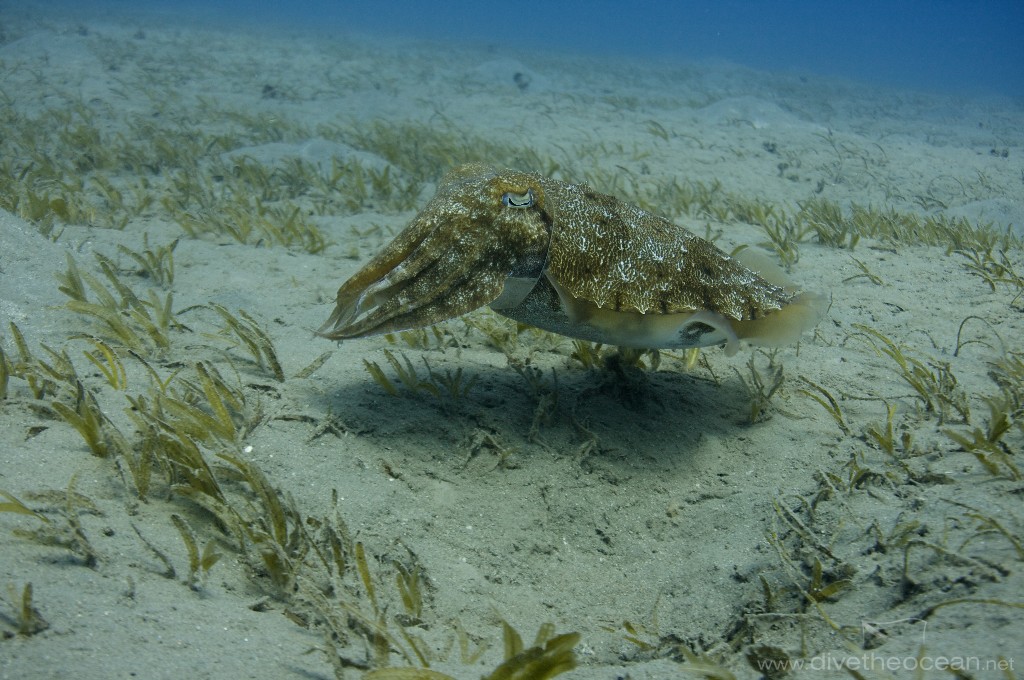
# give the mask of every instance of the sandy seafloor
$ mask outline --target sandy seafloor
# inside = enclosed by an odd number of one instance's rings
[[[166,168],[145,178],[156,199],[114,230],[97,199],[95,217],[48,232],[10,212],[0,215],[0,334],[9,361],[19,360],[8,323],[17,323],[35,357],[53,362],[41,345],[67,352],[87,390],[126,436],[134,437],[125,395],[145,394],[152,385],[140,363],[124,351],[128,388],[116,391],[82,354],[98,324],[68,310],[57,279],[70,252],[82,270],[102,278],[94,252],[111,256],[139,296],[168,293],[185,326],[148,359],[161,377],[206,360],[243,391],[257,422],[231,447],[203,444],[209,459],[226,450],[249,460],[309,518],[337,514],[365,549],[388,627],[422,638],[432,667],[458,678],[481,677],[502,660],[501,619],[530,639],[542,623],[581,634],[573,678],[759,677],[747,658],[781,653],[807,666],[793,677],[847,676],[843,662],[866,677],[909,676],[908,667],[963,659],[970,677],[1018,677],[1024,670],[1023,483],[1001,462],[990,472],[944,433],[987,426],[991,363],[1023,350],[1020,283],[988,284],[945,247],[862,239],[851,251],[804,240],[789,275],[800,287],[832,297],[827,318],[797,346],[777,353],[786,378],[760,422],[749,424],[748,349],[729,359],[715,347],[689,372],[667,355],[658,370],[619,378],[571,359],[572,348],[524,332],[509,353],[543,372],[548,402],[535,422],[538,399],[502,352],[459,320],[448,322],[444,345],[420,349],[374,337],[334,345],[311,332],[327,318],[336,287],[416,214],[364,204],[309,216],[331,243],[322,253],[213,235],[190,239],[160,206],[175,191]],[[226,30],[147,19],[64,18],[11,13],[3,22],[0,81],[6,121],[45,119],[47,110],[86,108],[103,140],[167,129],[245,133],[242,114],[283,132],[239,152],[269,166],[297,156],[329,168],[331,155],[387,168],[386,159],[315,132],[413,123],[555,160],[560,179],[620,178],[621,185],[718,180],[725,192],[791,212],[809,198],[1024,228],[1024,110],[1019,102],[900,91],[802,74],[766,73],[726,64],[663,64],[261,30]],[[92,455],[80,436],[49,407],[67,391],[35,399],[27,382],[14,375],[0,409],[0,488],[50,520],[66,544],[46,544],[37,517],[0,513],[1,678],[332,678],[318,616],[299,598],[278,591],[206,512],[168,488],[159,470],[144,502],[117,461]],[[933,369],[946,365],[971,408],[970,424],[954,411],[940,424],[856,325],[877,329]],[[396,382],[384,349],[441,373],[460,369],[475,382],[457,402],[406,389],[391,397],[365,370],[364,359],[378,363]],[[213,312],[187,308],[212,302],[249,313],[271,337],[287,378],[277,382],[241,349],[214,337],[222,324]],[[674,220],[699,234],[721,231],[722,248],[766,242],[764,230],[729,217],[687,213]],[[131,275],[135,265],[117,246],[140,251],[179,239],[171,285]],[[185,516],[202,546],[213,539],[223,557],[190,589],[188,554],[170,515]],[[394,584],[394,560],[423,568],[424,607],[418,621],[405,614]],[[335,649],[351,663],[372,663],[373,651],[343,613],[350,633]],[[29,582],[44,631],[17,635],[21,593]],[[848,433],[811,397],[802,376],[836,395]],[[866,431],[885,428],[886,404],[894,406],[894,452],[886,453]],[[1022,431],[1014,426],[1002,441],[1005,459],[1019,468]],[[456,629],[487,650],[472,661],[461,654]],[[349,572],[345,596],[368,606],[362,584]],[[127,187],[140,178],[115,167],[102,171]],[[83,540],[68,539],[68,514],[78,518]],[[328,350],[330,358],[310,375],[295,376]],[[28,166],[27,159],[4,157],[4,172]],[[1005,253],[1017,272],[1023,265],[1019,247]],[[434,191],[428,183],[412,205],[421,207]],[[44,146],[42,155],[79,152]],[[971,314],[958,351],[958,327]]]

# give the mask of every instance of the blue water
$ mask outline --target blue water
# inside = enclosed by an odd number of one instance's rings
[[[538,48],[616,56],[623,55],[675,60],[723,59],[756,68],[845,77],[885,85],[968,94],[993,94],[1024,98],[1024,0],[762,0],[691,1],[651,0],[489,0],[307,0],[287,1],[219,0],[149,1],[161,10],[231,22],[237,21],[409,37],[527,49]],[[121,0],[122,7],[136,9],[147,5],[146,0]]]

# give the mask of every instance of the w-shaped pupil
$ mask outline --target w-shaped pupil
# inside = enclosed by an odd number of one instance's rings
[[[510,192],[504,193],[501,200],[504,206],[516,208],[527,208],[533,206],[535,202],[535,198],[532,189],[528,189],[524,194],[517,194]]]

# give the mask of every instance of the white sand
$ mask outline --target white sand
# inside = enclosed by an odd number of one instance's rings
[[[528,438],[536,403],[502,354],[471,333],[460,348],[420,351],[374,338],[334,345],[310,334],[328,316],[334,290],[382,243],[379,236],[357,244],[351,227],[399,230],[412,215],[369,212],[315,218],[334,243],[324,254],[183,237],[175,253],[174,309],[213,302],[254,315],[271,335],[288,379],[279,384],[226,345],[201,336],[220,328],[214,314],[192,311],[180,318],[197,332],[177,335],[161,367],[210,359],[230,377],[229,355],[268,417],[238,447],[309,516],[325,516],[336,488],[340,514],[387,580],[392,560],[416,554],[429,584],[422,627],[410,627],[436,652],[436,666],[460,678],[478,677],[501,661],[500,617],[529,639],[543,621],[582,634],[572,678],[668,678],[686,671],[684,647],[715,660],[740,677],[757,677],[744,656],[760,644],[774,645],[808,664],[857,663],[865,654],[896,663],[946,656],[1021,664],[1022,610],[996,604],[960,603],[938,609],[924,622],[892,623],[874,649],[860,649],[862,621],[896,622],[956,597],[1019,602],[1024,591],[1020,547],[970,514],[992,516],[1019,541],[1024,528],[1020,481],[993,476],[941,432],[970,429],[954,419],[941,427],[853,325],[864,324],[949,367],[971,399],[972,426],[984,427],[987,409],[980,397],[997,393],[987,373],[1000,348],[1021,352],[1022,304],[1013,286],[989,287],[942,247],[889,245],[863,240],[852,252],[804,242],[791,275],[801,287],[832,294],[831,312],[813,337],[778,354],[787,378],[765,423],[747,424],[747,351],[727,360],[716,348],[705,352],[710,367],[682,373],[669,358],[631,400],[560,352],[533,353],[534,365],[558,376],[557,405],[534,442]],[[307,127],[446,121],[470,135],[516,144],[559,161],[566,176],[597,170],[655,185],[673,178],[721,182],[727,191],[791,209],[812,196],[924,214],[925,209],[1024,229],[1024,112],[1018,102],[968,100],[750,70],[725,64],[657,65],[333,37],[222,32],[195,27],[61,20],[24,16],[5,26],[0,87],[11,110],[27,117],[80,98],[115,133],[132,117],[192,114],[183,125],[227,130],[230,121],[203,119],[208,109],[263,113]],[[45,415],[22,380],[11,378],[9,399],[0,404],[0,487],[58,522],[62,503],[37,493],[74,487],[94,505],[79,518],[99,561],[89,569],[73,551],[12,533],[39,528],[37,518],[0,513],[0,580],[14,598],[31,581],[36,606],[50,628],[30,636],[15,635],[15,604],[1,604],[0,678],[235,677],[332,677],[319,633],[293,623],[294,604],[267,596],[267,587],[223,540],[223,557],[195,592],[184,585],[188,556],[169,515],[183,514],[204,541],[218,534],[209,517],[160,487],[141,504],[108,459],[93,457],[71,426]],[[124,400],[81,355],[90,345],[67,337],[89,325],[66,309],[55,278],[70,251],[83,269],[97,272],[93,251],[117,258],[117,245],[166,244],[183,232],[164,216],[133,217],[123,231],[69,224],[55,243],[17,216],[0,215],[0,325],[5,353],[17,357],[7,324],[16,322],[36,355],[47,358],[39,343],[66,351],[106,411],[130,433]],[[467,399],[451,408],[429,396],[389,397],[364,369],[364,357],[390,370],[381,350],[389,347],[442,373],[459,369],[476,379]],[[367,152],[304,139],[245,150],[262,164],[290,155],[315,160]],[[885,421],[884,400],[896,407],[896,432],[912,434],[914,455],[894,461],[863,433]],[[767,240],[758,227],[683,217],[676,221],[696,232],[724,228],[723,248]],[[794,583],[809,589],[815,556],[822,561],[825,584],[846,578],[851,582],[818,608],[803,604]],[[852,434],[845,436],[821,407],[803,394],[803,375],[838,397]],[[492,646],[477,664],[464,665],[453,642],[454,621]],[[913,590],[901,587],[904,551],[892,534],[907,531],[920,544],[909,552]],[[967,336],[985,339],[953,356],[960,322],[972,314]],[[128,359],[130,394],[146,390],[146,374]],[[290,377],[330,349],[332,357],[309,378]],[[389,579],[377,586],[395,614],[402,610]],[[173,561],[174,579],[132,527]],[[856,465],[879,473],[843,491]],[[778,599],[776,612],[767,612],[762,577]],[[1004,441],[1019,455],[1022,431],[1015,428]],[[487,437],[512,451],[503,467]],[[313,436],[327,417],[337,417],[338,430]],[[834,667],[828,674],[804,669],[796,677],[848,676]],[[347,658],[368,658],[355,634]],[[880,286],[861,276],[854,256],[882,281]],[[265,84],[279,89],[281,97],[262,97]],[[625,620],[645,646],[629,642]],[[1021,251],[1007,254],[1020,272]],[[514,74],[530,78],[521,91]]]

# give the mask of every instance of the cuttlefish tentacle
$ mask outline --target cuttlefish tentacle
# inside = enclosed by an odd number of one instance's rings
[[[550,238],[550,218],[545,219],[542,212],[525,213],[524,208],[534,208],[542,199],[537,188],[524,181],[524,176],[500,177],[484,166],[469,166],[452,173],[444,180],[438,194],[406,230],[338,290],[336,309],[318,333],[332,339],[353,338],[427,325],[463,314],[503,297],[510,281],[525,274],[532,275],[534,284],[541,274]],[[491,214],[497,205],[505,215],[482,220],[481,216]],[[516,303],[529,292],[514,290],[510,295]]]
[[[438,193],[404,232],[339,289],[336,310],[319,332],[331,339],[352,338],[436,323],[486,305],[507,317],[571,337],[632,347],[681,348],[721,345],[732,355],[742,342],[774,346],[792,343],[823,316],[824,298],[811,293],[798,293],[779,280],[771,281],[692,233],[660,217],[579,184],[571,184],[536,175],[473,164],[457,168],[441,182]]]
[[[382,252],[379,261],[372,261],[339,291],[336,311],[321,330],[333,329],[325,334],[336,339],[349,338],[388,332],[435,323],[437,318],[449,318],[469,312],[497,297],[502,289],[504,277],[499,273],[476,272],[469,264],[481,254],[473,248],[460,252],[468,260],[460,261],[437,233],[436,228],[418,243],[404,244],[393,250],[389,248]]]

